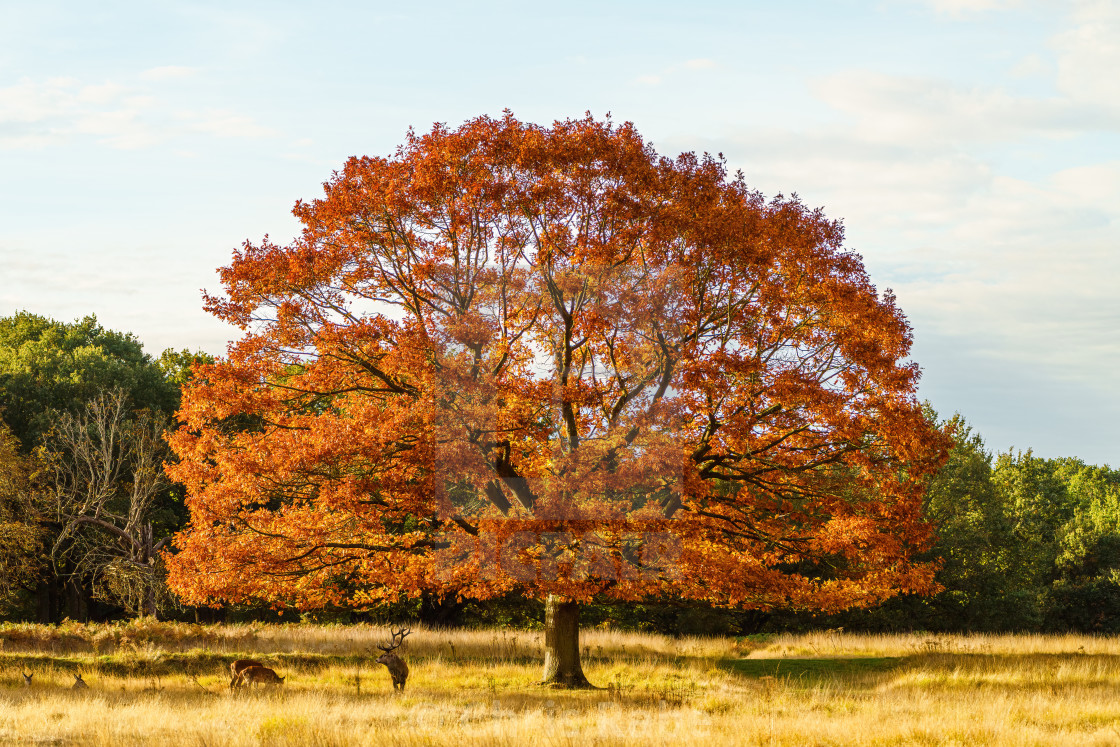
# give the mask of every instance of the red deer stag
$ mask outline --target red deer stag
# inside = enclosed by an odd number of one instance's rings
[[[285,678],[278,676],[274,670],[266,667],[257,665],[258,666],[249,666],[242,670],[237,677],[236,684],[239,688],[252,684],[254,687],[259,684],[280,686],[284,684]]]
[[[237,685],[238,678],[242,671],[250,667],[264,667],[265,665],[259,661],[248,659],[241,659],[232,662],[230,665],[231,678],[229,687],[232,692]]]
[[[377,645],[384,653],[375,660],[386,666],[391,676],[394,689],[403,691],[409,672],[408,666],[394,651],[400,647],[405,637],[410,634],[411,630],[403,628],[399,631],[392,631],[392,641],[387,645]]]

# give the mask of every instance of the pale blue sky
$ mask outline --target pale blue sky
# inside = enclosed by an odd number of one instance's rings
[[[219,289],[214,271],[245,238],[290,239],[297,227],[289,211],[296,199],[317,197],[322,182],[352,154],[389,154],[410,125],[420,130],[510,108],[522,120],[542,122],[591,113],[632,121],[660,152],[720,151],[764,193],[793,192],[846,223],[850,246],[862,254],[877,286],[894,289],[915,330],[914,357],[924,369],[922,392],[943,415],[960,410],[996,450],[1033,447],[1038,454],[1120,465],[1120,304],[1115,289],[1120,253],[1120,0],[884,0],[880,2],[573,2],[547,5],[522,3],[58,2],[7,0],[0,10],[0,315],[24,309],[66,321],[94,312],[106,327],[134,332],[154,355],[167,346],[222,352],[235,333],[202,312],[199,288]]]

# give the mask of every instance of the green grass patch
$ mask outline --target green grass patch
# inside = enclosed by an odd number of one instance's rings
[[[740,675],[756,678],[769,677],[816,681],[833,678],[852,678],[868,674],[876,674],[893,670],[903,665],[906,661],[906,657],[843,657],[841,658],[771,658],[725,659],[720,661],[719,666]]]

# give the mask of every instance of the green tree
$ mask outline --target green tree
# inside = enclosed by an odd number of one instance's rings
[[[1033,588],[1041,597],[1054,578],[1054,566],[1059,550],[1058,539],[1062,528],[1075,514],[1076,498],[1070,494],[1068,480],[1082,462],[1074,459],[1046,459],[1034,456],[1031,450],[1000,454],[996,459],[993,471],[993,481],[1001,492],[1012,527],[1012,540],[1009,546],[1010,561],[1007,568],[1011,583],[1020,588]]]
[[[179,391],[177,382],[168,378],[160,365],[144,352],[141,343],[133,335],[103,329],[92,315],[71,323],[64,323],[27,312],[20,312],[12,316],[0,318],[0,411],[26,453],[39,445],[50,428],[52,411],[74,412],[102,392],[120,388],[127,392],[131,407],[174,412],[178,405]]]
[[[958,413],[947,424],[954,433],[954,446],[948,463],[933,478],[927,492],[927,517],[937,525],[938,539],[933,552],[944,561],[938,579],[946,589],[931,601],[938,619],[931,627],[962,630],[1032,629],[1038,625],[1038,576],[1017,571],[1025,556],[1017,532],[1025,532],[1024,521],[1008,498],[1008,482],[1024,486],[1024,480],[1010,477],[1011,464],[1003,454],[996,461],[1003,466],[1002,482],[997,478],[991,453],[987,451],[981,438]]]
[[[1047,620],[1050,628],[1114,634],[1120,631],[1120,472],[1104,467],[1089,466],[1069,461],[1060,465],[1056,471],[1065,484],[1073,506],[1073,515],[1058,534],[1053,583],[1047,597]]]
[[[168,348],[163,351],[156,362],[163,375],[165,380],[181,388],[193,377],[193,365],[198,364],[213,364],[216,360],[214,356],[201,351],[191,352],[187,348],[178,351]]]

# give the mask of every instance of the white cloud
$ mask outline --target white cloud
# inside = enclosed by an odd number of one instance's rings
[[[68,134],[83,134],[96,136],[101,144],[118,149],[134,149],[152,146],[162,141],[164,137],[144,121],[142,111],[132,108],[126,107],[114,110],[86,112],[72,122]]]
[[[896,232],[918,236],[949,221],[966,205],[972,194],[987,188],[993,178],[990,166],[955,149],[921,141],[900,145],[864,135],[853,128],[799,132],[754,130],[739,137],[734,145],[720,144],[731,161],[742,167],[749,183],[769,193],[798,191],[812,197],[813,204],[824,203],[829,213],[874,232]]]
[[[1054,178],[1055,186],[1079,204],[1105,209],[1115,209],[1120,203],[1120,162],[1110,162],[1066,169],[1056,174]]]
[[[1011,75],[1017,78],[1030,78],[1050,76],[1054,73],[1054,66],[1038,54],[1031,54],[1026,56],[1013,66],[1010,71]]]
[[[664,82],[675,82],[679,84],[685,80],[680,75],[681,71],[692,72],[717,70],[721,67],[716,61],[708,58],[695,58],[663,68],[659,73],[643,75],[636,78],[636,82],[643,85],[652,86],[660,85]]]
[[[1120,48],[1120,4],[1114,0],[1034,0],[1035,4],[1056,6],[1069,11],[1070,27],[1058,33],[1051,39],[1050,46],[1058,55],[1057,84],[1060,91],[1072,101],[1115,107],[1120,99]],[[1025,6],[1024,0],[922,0],[939,12],[957,17],[993,10],[1007,10]],[[1016,75],[1033,76],[1051,72],[1051,65],[1035,53],[1022,60],[1012,71]]]
[[[198,114],[188,114],[187,119],[192,120],[189,126],[191,130],[205,133],[218,137],[244,137],[249,138],[270,137],[276,134],[274,130],[255,123],[251,118],[228,111],[216,110],[209,110]]]
[[[1057,35],[1050,44],[1058,54],[1058,69],[1057,82],[1060,90],[1075,100],[1120,106],[1120,32],[1120,3],[1084,0],[1076,3],[1073,19],[1073,27]]]
[[[742,166],[749,183],[767,193],[799,191],[809,206],[823,205],[827,215],[845,220],[851,248],[863,254],[876,285],[893,288],[919,334],[946,341],[1012,368],[1028,367],[1038,375],[1104,393],[1114,387],[1112,372],[1120,368],[1120,296],[1114,290],[1120,262],[1120,160],[1061,168],[1029,178],[1005,173],[984,147],[976,147],[961,119],[1007,136],[1049,134],[1054,123],[1041,115],[1018,125],[996,107],[973,104],[971,120],[962,116],[970,100],[942,96],[947,113],[929,105],[907,112],[896,98],[900,119],[887,127],[866,113],[848,125],[823,127],[801,132],[751,130],[740,134],[734,146],[721,145],[734,166]],[[1030,108],[1009,99],[1008,111],[1026,111]],[[938,136],[938,128],[952,130],[953,137]],[[876,114],[895,111],[883,105]]]
[[[1022,4],[1021,0],[928,0],[929,3],[937,12],[957,17],[994,10],[1004,10],[1018,7]]]
[[[68,79],[55,78],[38,85],[27,79],[23,79],[15,85],[5,88],[0,88],[0,125],[8,125],[18,123],[34,122],[62,109],[72,108],[73,94],[67,91],[75,83]]]
[[[139,77],[144,80],[160,81],[161,80],[176,79],[190,77],[197,73],[197,68],[182,66],[161,66],[149,69],[141,73]]]
[[[692,70],[702,70],[715,69],[719,67],[717,63],[713,60],[705,58],[700,59],[693,59],[684,63],[684,68]]]
[[[77,93],[77,101],[83,104],[90,104],[96,106],[110,105],[115,101],[123,97],[128,91],[122,86],[115,83],[106,83],[98,85],[85,85]]]
[[[260,138],[274,135],[273,131],[254,122],[250,117],[225,110],[205,110],[176,117],[159,96],[143,88],[112,81],[87,85],[73,78],[52,78],[39,82],[26,78],[13,85],[0,90],[0,149],[38,149],[79,137],[91,137],[101,145],[118,149],[142,148],[197,133],[220,137]]]
[[[1054,95],[1026,96],[996,85],[959,85],[947,80],[899,76],[864,70],[844,71],[819,80],[814,89],[820,100],[849,117],[847,125],[768,139],[749,148],[755,172],[772,183],[789,180],[845,221],[855,248],[864,253],[878,283],[893,285],[901,304],[919,329],[991,358],[1104,393],[1113,387],[1111,372],[1120,367],[1120,298],[1114,290],[1120,267],[1120,160],[1084,164],[1093,154],[1062,146],[1104,135],[1114,139],[1120,128],[1120,3],[1085,0],[1072,4],[1068,27],[1050,40],[1054,63],[1037,54],[1028,56],[1009,72],[1053,81]],[[1016,142],[1041,156],[1031,176],[1007,173],[989,148],[1006,148]],[[946,13],[1011,7],[1003,3],[935,2]]]
[[[1063,170],[1042,181],[1028,181],[995,174],[943,221],[940,232],[929,231],[921,244],[899,247],[910,266],[895,285],[904,308],[927,330],[966,341],[989,356],[1046,371],[1055,376],[1104,391],[1112,387],[1110,372],[1120,367],[1120,297],[1115,292],[1115,278],[1120,276],[1120,254],[1116,250],[1120,203],[1116,199],[1120,176],[1120,164]]]
[[[1028,134],[1067,135],[1088,130],[1120,131],[1120,98],[1091,99],[1086,97],[1053,96],[1046,98],[1018,96],[998,87],[959,87],[943,80],[896,76],[871,71],[853,70],[835,74],[817,81],[814,86],[817,96],[835,109],[853,116],[860,131],[869,137],[896,143],[922,143],[934,140],[970,141],[1000,141]]]

